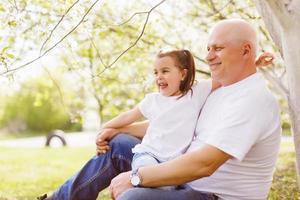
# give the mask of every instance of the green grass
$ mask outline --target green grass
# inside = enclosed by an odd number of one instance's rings
[[[295,163],[295,153],[294,146],[292,142],[282,142],[278,161],[276,167],[276,171],[275,171],[273,183],[270,190],[269,196],[268,200],[296,200],[300,199],[300,192],[298,188],[297,187]]]
[[[76,172],[94,153],[94,147],[88,147],[86,148],[47,148],[43,149],[11,148],[0,148],[0,200],[33,200],[39,195],[47,192],[50,193],[61,184],[70,176]],[[268,200],[296,200],[300,197],[296,182],[296,174],[294,166],[295,162],[295,155],[293,145],[291,142],[284,142],[281,147],[280,157],[278,162],[273,184],[269,196]],[[100,194],[102,200],[109,200],[106,190],[104,193]]]
[[[69,177],[77,171],[95,152],[93,147],[89,148],[55,148],[35,149],[23,148],[19,149],[5,148],[0,148],[0,200],[31,200],[36,199],[36,197],[46,192],[50,193],[61,184]]]

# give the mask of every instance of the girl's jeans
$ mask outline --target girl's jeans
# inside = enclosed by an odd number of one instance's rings
[[[137,169],[145,166],[149,166],[161,163],[161,161],[153,155],[150,153],[145,152],[143,153],[136,153],[134,154],[131,166],[132,166],[132,170],[136,170]],[[158,187],[161,189],[170,190],[175,189],[175,186],[166,186],[162,187]]]

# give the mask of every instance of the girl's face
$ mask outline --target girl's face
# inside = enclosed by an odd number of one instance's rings
[[[160,93],[165,96],[177,96],[181,94],[180,88],[180,84],[181,82],[184,78],[186,74],[186,69],[182,70],[178,67],[177,67],[175,62],[173,58],[169,56],[166,56],[161,58],[157,58],[154,64],[154,73],[156,80],[156,84]]]

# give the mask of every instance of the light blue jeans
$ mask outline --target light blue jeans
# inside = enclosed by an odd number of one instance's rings
[[[145,152],[143,153],[136,153],[134,154],[131,166],[132,166],[132,170],[136,170],[137,169],[145,166],[149,166],[161,163],[161,161],[153,155],[150,153]],[[171,189],[175,189],[173,188],[177,186],[166,186],[162,187],[158,187],[161,189],[169,190]]]
[[[160,162],[155,156],[145,152],[146,153],[135,153],[133,157],[132,164],[131,162],[132,170],[134,170],[145,166],[149,166],[153,165],[161,163]]]
[[[110,185],[111,180],[120,173],[131,170],[131,165],[133,154],[131,150],[136,144],[140,143],[140,140],[126,134],[119,134],[110,141],[110,150],[105,154],[99,156],[95,156],[88,161],[79,172],[66,181],[58,190],[53,193],[53,200],[96,200],[98,193]],[[133,188],[124,193],[117,199],[124,200],[135,200],[133,199],[149,200],[213,200],[213,194],[206,194],[187,188],[168,190],[145,188]]]

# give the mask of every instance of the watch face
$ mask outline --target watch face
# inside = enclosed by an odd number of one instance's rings
[[[140,183],[140,179],[137,175],[133,175],[131,178],[131,184],[134,186],[138,186]]]

